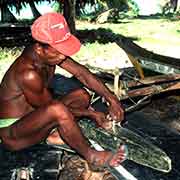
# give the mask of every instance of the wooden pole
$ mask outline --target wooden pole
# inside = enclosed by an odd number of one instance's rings
[[[148,87],[144,87],[132,90],[122,90],[116,94],[120,100],[122,100],[126,99],[130,97],[134,97],[150,95],[160,94],[161,93],[174,90],[180,90],[180,82],[168,82],[170,83],[165,83],[158,85],[153,85]],[[112,91],[114,91],[113,86],[111,84],[107,84],[106,82],[107,87]]]

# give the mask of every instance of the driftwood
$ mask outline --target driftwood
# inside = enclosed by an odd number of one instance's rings
[[[141,80],[135,81],[134,80],[132,81],[127,82],[127,86],[128,88],[136,86],[149,85],[154,84],[167,82],[172,81],[180,80],[180,74],[169,74],[167,75],[159,75],[155,76],[147,77],[146,78]]]
[[[119,99],[126,99],[130,97],[144,96],[149,95],[153,95],[158,94],[169,91],[180,89],[180,80],[179,82],[175,82],[165,83],[158,85],[154,85],[149,87],[145,87],[133,90],[125,91],[122,90],[117,93],[119,93],[118,95]],[[111,89],[111,88],[109,85],[108,87]]]
[[[143,68],[142,68],[140,63],[138,61],[138,59],[137,59],[131,55],[127,53],[128,56],[130,60],[136,69],[138,73],[142,80],[143,79],[145,78]]]
[[[105,83],[110,90],[115,93],[118,98],[122,100],[122,99],[126,99],[130,97],[134,97],[141,96],[159,94],[163,92],[171,91],[172,90],[176,90],[180,89],[180,74],[172,74],[153,76],[142,79],[134,79],[130,81],[120,81],[119,79],[122,73],[118,68],[114,69],[105,69],[89,66],[91,65],[86,65],[88,68],[94,72],[103,72],[105,77],[107,73],[112,75],[115,77],[111,80],[114,80],[114,83]],[[134,88],[133,90],[129,88]],[[102,79],[102,74],[101,77]]]
[[[122,88],[117,91],[116,92],[116,96],[121,100],[127,99],[133,97],[144,96],[149,95],[153,96],[152,95],[158,94],[169,91],[175,90],[179,90],[180,88],[180,81],[178,82],[174,82],[164,83],[157,85],[153,85],[149,87],[144,87],[132,90],[126,90],[122,89]],[[107,87],[112,91],[114,91],[114,88],[112,84],[106,83]]]

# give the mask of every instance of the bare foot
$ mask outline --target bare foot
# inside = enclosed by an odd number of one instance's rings
[[[125,146],[126,145],[123,145],[119,147],[118,151],[114,154],[113,155],[109,162],[109,165],[115,167],[119,166],[120,164],[121,163],[126,159],[128,154],[127,155],[127,150]]]
[[[66,143],[61,139],[61,137],[59,135],[58,131],[56,129],[54,132],[49,135],[46,141],[48,142],[46,143],[57,145],[61,145]]]
[[[105,167],[109,166],[116,167],[120,165],[126,158],[127,157],[127,153],[125,147],[125,145],[121,145],[123,146],[120,146],[116,153],[114,153],[107,151],[98,151],[92,150],[94,151],[90,153],[90,157],[88,161],[92,169],[96,168],[96,166],[98,170],[98,165],[101,169],[101,167]]]

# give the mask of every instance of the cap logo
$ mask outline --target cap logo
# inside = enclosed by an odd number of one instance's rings
[[[62,39],[58,40],[57,40],[53,43],[57,43],[62,42],[68,39],[71,35],[71,33],[69,32],[67,33],[66,33]]]
[[[49,28],[54,29],[63,29],[64,28],[64,24],[62,23],[57,24],[53,25]]]

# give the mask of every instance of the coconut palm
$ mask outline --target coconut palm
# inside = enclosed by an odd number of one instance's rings
[[[75,19],[77,11],[80,7],[83,8],[83,6],[87,3],[91,3],[89,4],[93,5],[100,2],[104,4],[109,8],[116,7],[116,9],[118,4],[118,7],[122,6],[122,4],[126,4],[128,0],[55,0],[58,2],[62,4],[63,4],[63,9],[64,15],[69,25],[72,32],[75,32]],[[33,15],[34,19],[35,19],[40,16],[40,14],[36,7],[34,3],[39,3],[44,1],[46,0],[0,0],[1,19],[2,22],[10,22],[17,21],[13,14],[12,14],[8,8],[8,6],[10,7],[14,7],[16,8],[16,12],[19,13],[22,8],[28,4],[30,5]],[[51,0],[47,0],[45,1],[52,2],[52,0]]]
[[[172,7],[174,13],[177,9],[178,3],[178,0],[170,0],[171,7]]]
[[[17,21],[13,14],[11,12],[8,7],[8,4],[7,4],[1,0],[0,3],[1,18],[1,21],[4,22],[13,22]]]
[[[28,4],[29,4],[33,14],[33,17],[36,18],[40,16],[41,15],[37,9],[34,3],[36,2],[37,3],[41,3],[39,2],[46,1],[44,0],[0,0],[1,19],[2,22],[8,22],[17,21],[13,14],[10,11],[8,7],[13,8],[11,7],[15,7],[17,13],[20,13],[20,10],[25,6]],[[53,0],[46,0],[47,1],[51,2]]]

